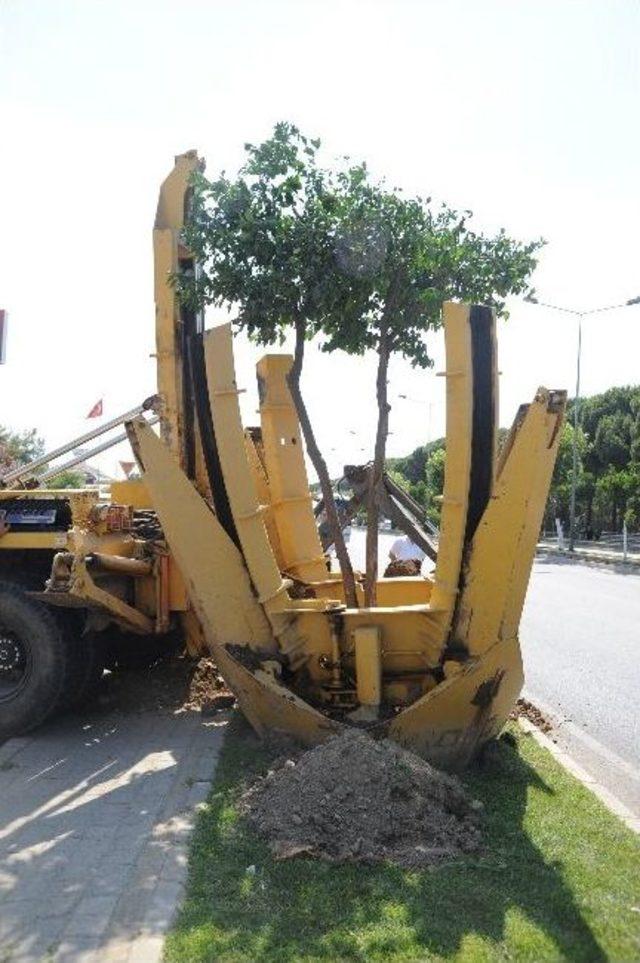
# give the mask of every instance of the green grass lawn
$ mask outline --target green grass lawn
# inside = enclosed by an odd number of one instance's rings
[[[516,747],[501,741],[487,768],[464,777],[470,791],[486,804],[486,854],[459,860],[431,871],[406,871],[389,866],[333,865],[307,859],[277,863],[266,847],[240,820],[233,805],[241,782],[253,773],[265,769],[270,758],[240,718],[233,719],[208,804],[200,816],[193,836],[188,886],[184,905],[168,938],[165,952],[168,963],[215,961],[239,963],[315,961],[531,960],[640,960],[640,846],[637,839],[535,741],[514,728]]]

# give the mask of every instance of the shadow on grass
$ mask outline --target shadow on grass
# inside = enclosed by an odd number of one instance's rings
[[[407,872],[391,866],[335,865],[304,859],[275,863],[264,844],[238,821],[232,803],[240,780],[263,768],[268,757],[239,718],[232,723],[210,808],[203,816],[195,833],[188,896],[168,946],[167,960],[259,961],[424,959],[455,956],[464,942],[464,959],[494,959],[491,944],[509,943],[506,912],[517,907],[525,932],[539,929],[525,958],[535,959],[542,938],[546,957],[596,961],[607,958],[584,919],[564,879],[560,866],[546,860],[522,824],[530,791],[554,794],[513,747],[500,742],[492,754],[488,769],[469,774],[469,789],[485,803],[487,820],[487,852],[426,872]],[[479,940],[470,956],[468,938]]]

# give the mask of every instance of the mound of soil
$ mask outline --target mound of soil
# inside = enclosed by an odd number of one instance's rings
[[[276,857],[282,859],[300,855],[315,856],[338,862],[353,861],[390,861],[405,867],[424,867],[479,850],[481,843],[481,803],[469,798],[457,778],[438,771],[425,761],[388,740],[378,742],[360,730],[348,730],[341,735],[292,759],[284,760],[243,793],[240,803],[242,812],[258,834],[267,840]]]

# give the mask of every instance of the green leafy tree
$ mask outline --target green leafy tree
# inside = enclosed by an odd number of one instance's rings
[[[84,474],[80,471],[66,470],[55,476],[47,482],[46,487],[53,490],[60,489],[77,489],[86,487],[86,482]]]
[[[630,456],[633,422],[630,414],[619,412],[606,415],[599,421],[593,442],[593,451],[601,465],[612,465],[620,469],[624,468],[628,462]]]
[[[636,528],[638,515],[634,507],[638,498],[638,477],[640,470],[640,386],[621,386],[611,388],[601,394],[581,399],[580,410],[579,464],[578,468],[576,509],[579,527],[590,537],[603,529],[619,530],[625,517],[630,528]],[[564,521],[568,520],[568,499],[559,512]],[[561,483],[570,492],[571,474],[569,470]],[[574,401],[569,404],[568,418],[572,417]],[[557,494],[556,475],[551,495]]]
[[[443,301],[457,299],[493,305],[498,315],[506,316],[505,297],[529,292],[528,280],[536,264],[535,254],[543,242],[519,243],[501,231],[491,238],[470,229],[471,211],[458,212],[444,204],[434,208],[430,198],[406,198],[398,191],[372,181],[364,164],[337,175],[340,186],[337,255],[343,272],[354,280],[352,302],[357,308],[347,317],[336,316],[324,319],[323,330],[329,336],[324,350],[340,349],[356,355],[373,348],[378,354],[376,389],[378,412],[372,475],[368,501],[367,562],[364,604],[375,605],[378,559],[379,496],[385,463],[389,421],[388,366],[393,353],[400,353],[417,367],[431,366],[425,335],[441,326]]]
[[[44,441],[37,433],[36,429],[13,431],[9,428],[0,426],[0,473],[5,473],[20,465],[26,464],[44,453]]]
[[[385,460],[389,413],[387,382],[389,359],[398,352],[423,368],[431,364],[424,335],[441,324],[441,304],[453,297],[493,304],[499,314],[505,314],[505,296],[527,292],[527,280],[535,265],[535,254],[541,242],[520,245],[502,231],[490,238],[469,229],[470,212],[460,213],[444,205],[432,208],[430,199],[408,198],[371,180],[365,164],[329,171],[317,164],[319,141],[306,138],[292,124],[277,124],[272,137],[259,146],[246,144],[247,160],[235,180],[222,176],[210,182],[201,173],[195,177],[193,204],[186,231],[186,240],[202,267],[199,276],[182,283],[183,295],[199,304],[232,305],[237,311],[237,323],[262,345],[281,340],[290,327],[295,332],[295,349],[289,384],[310,457],[317,472],[343,575],[348,604],[356,604],[353,574],[339,526],[327,466],[317,444],[300,387],[306,340],[321,333],[325,352],[340,349],[357,356],[372,348],[378,355],[376,386],[378,416],[368,508],[366,604],[374,605],[377,574],[378,497]]]
[[[338,183],[317,165],[318,141],[307,138],[291,124],[279,123],[270,138],[260,145],[245,144],[246,159],[237,177],[231,179],[223,174],[210,181],[201,173],[194,177],[192,205],[186,228],[186,240],[202,269],[196,278],[178,278],[182,296],[200,306],[206,304],[231,307],[236,313],[236,325],[262,346],[281,342],[290,329],[295,335],[294,361],[287,379],[310,458],[317,474],[344,581],[347,604],[357,605],[353,572],[339,522],[328,469],[319,447],[302,393],[301,382],[307,340],[320,333],[325,325],[351,324],[354,309],[350,302],[351,280],[339,269],[335,252]]]
[[[630,466],[628,486],[624,516],[624,520],[626,523],[629,531],[637,531],[640,527],[640,464],[635,463]]]
[[[434,448],[428,456],[425,467],[425,485],[426,493],[425,504],[428,516],[432,522],[439,525],[441,508],[441,500],[444,488],[444,474],[446,455],[443,438],[441,447]]]
[[[444,481],[445,439],[441,438],[416,449],[406,457],[387,459],[387,471],[396,483],[405,488],[414,500],[423,507],[426,517],[435,524],[439,524]]]
[[[426,465],[432,453],[439,449],[444,448],[444,439],[440,438],[418,447],[407,456],[398,457],[387,459],[387,467],[395,470],[405,479],[405,483],[414,485],[426,478]]]
[[[566,525],[568,521],[573,474],[573,445],[574,431],[573,422],[566,419],[562,427],[560,441],[550,487],[550,495],[548,499],[545,518],[545,523],[551,530],[555,530],[555,519],[560,518]],[[578,469],[577,482],[579,490],[585,473],[583,464],[588,448],[587,439],[583,431],[579,427],[577,436],[578,456]]]
[[[601,394],[581,399],[581,421],[577,436],[578,468],[576,482],[576,508],[578,527],[589,537],[597,537],[601,530],[611,528],[618,532],[624,520],[631,532],[640,529],[640,386],[614,387]],[[442,493],[444,458],[444,438],[416,449],[410,455],[388,461],[400,483],[404,482],[413,497],[426,507],[429,517],[437,524],[439,507],[437,496]],[[555,530],[555,518],[560,518],[564,526],[568,528],[573,471],[573,402],[570,402],[562,432],[545,514],[545,527]],[[425,501],[420,496],[420,477],[426,478]],[[508,432],[499,429],[499,445]]]

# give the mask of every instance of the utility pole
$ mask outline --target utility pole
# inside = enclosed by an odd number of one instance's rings
[[[581,363],[582,338],[582,323],[585,316],[640,304],[640,295],[618,304],[584,310],[575,309],[540,301],[531,293],[524,300],[529,303],[576,316],[578,321],[576,370],[576,391],[574,403],[573,433],[572,446],[572,473],[570,503],[570,518],[569,551],[573,552],[575,548],[576,532],[576,501],[578,462],[578,439],[579,417]]]
[[[570,504],[570,526],[569,551],[573,553],[575,546],[575,527],[578,460],[578,438],[579,416],[580,382],[582,333],[582,326],[583,314],[578,314],[578,334],[576,376],[576,388],[574,406],[572,458],[572,478]]]
[[[0,309],[0,364],[4,364],[6,361],[6,340],[7,332],[8,314],[5,309]]]

